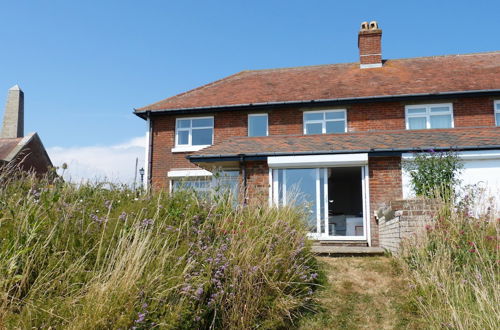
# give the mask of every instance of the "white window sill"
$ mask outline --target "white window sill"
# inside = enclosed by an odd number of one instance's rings
[[[202,149],[211,146],[209,145],[197,145],[195,146],[177,146],[171,149],[171,152],[174,153],[185,152],[189,152],[198,151]]]

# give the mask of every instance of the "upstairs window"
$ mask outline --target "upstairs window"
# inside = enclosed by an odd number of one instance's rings
[[[249,114],[248,117],[248,136],[250,137],[267,136],[268,134],[268,115],[266,114]]]
[[[212,145],[213,141],[214,123],[214,117],[195,117],[193,118],[180,118],[176,119],[176,130],[175,143],[176,147],[174,151],[192,151],[200,149],[207,146]]]
[[[500,100],[496,100],[494,103],[495,115],[495,121],[497,126],[500,126]]]
[[[423,129],[452,128],[453,126],[453,121],[452,104],[432,104],[428,105],[416,105],[406,106],[405,113],[406,111],[406,129],[412,130]]]
[[[304,112],[304,134],[323,134],[338,133],[342,133],[346,132],[346,110],[342,109],[340,110],[309,111]]]

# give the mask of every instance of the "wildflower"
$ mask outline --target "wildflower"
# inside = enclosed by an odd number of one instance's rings
[[[469,252],[474,253],[476,252],[476,249],[472,248],[474,249],[470,249]]]
[[[124,210],[120,215],[118,219],[124,221],[127,219],[127,214]]]
[[[145,227],[147,227],[153,225],[154,221],[153,219],[144,219],[142,222],[142,226]]]
[[[145,313],[139,313],[138,315],[138,319],[135,320],[136,323],[142,323],[144,321],[145,317]]]
[[[196,300],[200,300],[202,295],[203,295],[204,292],[203,287],[199,287],[195,292],[195,296]]]
[[[318,276],[318,274],[316,273],[312,273],[311,275],[311,279],[316,279]]]

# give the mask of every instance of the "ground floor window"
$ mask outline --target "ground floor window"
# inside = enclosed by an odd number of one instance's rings
[[[215,172],[210,176],[187,176],[171,178],[171,183],[172,191],[187,190],[193,190],[201,196],[207,197],[214,196],[230,195],[235,202],[238,200],[239,184],[239,170],[228,170],[226,171],[221,171]]]
[[[288,205],[293,204],[304,208],[308,215],[308,225],[311,235],[321,238],[333,237],[338,238],[366,238],[367,233],[366,226],[368,215],[366,211],[368,202],[366,197],[367,171],[366,166],[350,166],[348,167],[314,168],[293,168],[273,169],[272,174],[273,181],[272,190],[274,203],[278,205]]]

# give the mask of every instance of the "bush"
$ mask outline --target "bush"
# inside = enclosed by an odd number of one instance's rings
[[[432,150],[427,153],[417,153],[414,159],[403,162],[403,168],[409,172],[411,179],[411,183],[416,195],[431,198],[439,198],[447,200],[451,200],[455,187],[459,184],[458,176],[463,166],[458,156],[455,152],[435,152]]]
[[[15,176],[4,172],[0,176],[0,279],[0,324],[8,328],[190,328],[268,328],[285,327],[304,312],[315,308],[313,293],[319,284],[318,268],[307,241],[304,215],[292,208],[247,207],[234,209],[230,197],[208,202],[187,191],[171,195],[159,192],[141,196],[125,187],[101,183],[75,186],[19,174]]]

